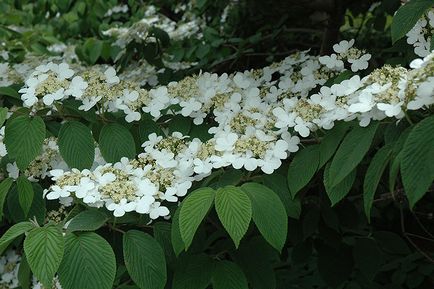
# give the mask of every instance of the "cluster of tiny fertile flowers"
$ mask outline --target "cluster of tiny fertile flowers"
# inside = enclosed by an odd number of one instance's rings
[[[421,57],[426,57],[434,48],[431,47],[432,43],[432,38],[434,34],[434,8],[428,11],[419,19],[415,25],[406,35],[408,44],[413,45],[415,54]]]
[[[352,71],[355,72],[362,70],[367,69],[369,64],[368,62],[371,58],[371,54],[367,53],[364,51],[353,47],[355,41],[353,39],[349,41],[343,40],[338,44],[333,45],[334,54],[322,56],[319,58],[319,62],[324,65],[331,69],[338,68],[342,68],[345,66],[345,62],[349,64]]]

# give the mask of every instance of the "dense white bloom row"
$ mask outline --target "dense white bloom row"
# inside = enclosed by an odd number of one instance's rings
[[[19,286],[18,273],[20,265],[21,260],[21,256],[17,254],[15,250],[8,250],[4,255],[0,257],[0,288],[9,289],[18,288]],[[32,281],[32,289],[44,289],[43,285],[33,276]],[[57,275],[53,281],[53,289],[62,289],[62,288],[58,280]]]
[[[111,67],[94,67],[87,70],[75,70],[65,63],[50,63],[37,67],[27,80],[25,86],[20,90],[24,103],[33,107],[56,107],[51,105],[67,98],[74,98],[83,102],[79,109],[88,110],[94,107],[98,108],[97,113],[123,111],[127,122],[137,121],[146,113],[157,119],[163,115],[177,114],[191,118],[195,125],[207,124],[211,138],[204,141],[177,133],[164,137],[152,133],[143,145],[144,151],[136,160],[123,159],[117,164],[106,164],[100,160],[91,170],[80,171],[60,166],[47,166],[39,170],[41,177],[50,176],[55,184],[45,191],[47,199],[59,199],[66,205],[76,197],[90,206],[99,207],[104,206],[118,216],[133,211],[150,215],[152,219],[169,214],[163,202],[177,202],[178,198],[185,195],[193,182],[210,174],[213,169],[230,166],[251,171],[259,169],[266,173],[272,173],[290,153],[298,150],[299,136],[306,137],[314,130],[332,128],[335,121],[359,120],[361,126],[366,126],[373,120],[380,120],[389,117],[402,118],[406,110],[424,109],[434,103],[434,68],[433,53],[424,59],[412,61],[411,70],[400,67],[385,66],[362,78],[357,75],[341,82],[325,86],[327,81],[346,70],[344,61],[355,70],[364,69],[367,54],[352,47],[354,41],[343,41],[334,47],[335,55],[318,58],[303,52],[292,55],[280,62],[261,69],[222,75],[203,73],[197,76],[189,76],[180,81],[148,90],[133,81],[122,80]],[[53,169],[47,174],[48,167]]]
[[[418,20],[415,26],[406,34],[407,38],[407,43],[414,46],[414,50],[415,54],[421,57],[426,57],[434,47],[431,47],[432,39],[434,32],[434,8],[430,9],[422,18]]]

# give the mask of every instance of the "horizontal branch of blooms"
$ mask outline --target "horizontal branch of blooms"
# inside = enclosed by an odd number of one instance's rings
[[[373,120],[380,120],[390,117],[401,120],[406,110],[424,109],[434,103],[434,54],[412,62],[410,70],[400,67],[385,66],[362,78],[357,74],[339,83],[326,86],[326,82],[350,68],[355,72],[366,68],[370,55],[352,47],[355,41],[344,41],[334,46],[335,53],[329,56],[317,57],[301,52],[290,56],[281,62],[261,69],[222,75],[204,73],[197,76],[189,76],[180,81],[148,90],[133,82],[121,79],[113,68],[103,69],[96,67],[76,72],[66,63],[41,65],[31,74],[20,91],[25,105],[34,110],[46,107],[57,110],[52,104],[72,97],[82,102],[80,109],[85,110],[97,107],[97,113],[123,111],[128,122],[139,121],[143,113],[147,113],[156,119],[166,114],[177,114],[192,118],[194,125],[208,125],[211,139],[204,141],[177,133],[164,137],[152,133],[143,145],[143,153],[133,160],[124,159],[114,164],[99,162],[90,170],[79,171],[56,165],[45,166],[43,175],[32,171],[33,176],[45,176],[49,166],[51,170],[49,175],[55,183],[44,192],[47,199],[70,200],[74,197],[93,207],[105,207],[117,216],[133,211],[142,214],[149,214],[152,219],[170,214],[164,202],[176,202],[187,193],[193,182],[208,176],[212,170],[229,166],[250,171],[259,169],[268,174],[276,170],[289,155],[298,150],[299,137],[307,137],[316,129],[331,129],[336,121],[347,121],[358,119],[361,126],[366,126]]]

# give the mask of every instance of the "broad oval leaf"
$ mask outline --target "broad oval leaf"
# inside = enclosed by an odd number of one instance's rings
[[[292,198],[295,198],[296,194],[304,187],[306,186],[315,174],[317,170],[320,160],[319,145],[313,145],[307,147],[296,154],[294,158],[291,162],[288,169],[288,185]]]
[[[379,123],[372,123],[367,127],[363,127],[357,126],[348,133],[339,147],[331,163],[329,173],[330,187],[333,187],[337,185],[348,175],[352,172],[361,161],[370,148],[372,142],[378,127]]]
[[[7,117],[8,108],[0,107],[0,127],[4,125],[3,124]]]
[[[417,124],[411,131],[406,141],[402,150],[401,163],[401,172],[404,188],[410,203],[410,207],[414,206],[418,200],[422,198],[434,180],[434,116],[430,116]]]
[[[65,254],[58,271],[59,279],[63,289],[112,289],[116,271],[116,262],[114,253],[110,245],[105,239],[93,232],[84,232],[76,235],[75,233],[67,234],[65,244]]]
[[[11,227],[1,236],[0,241],[0,254],[4,253],[3,252],[9,245],[13,240],[22,234],[23,234],[31,230],[35,226],[30,222],[21,222],[16,224]]]
[[[319,168],[323,167],[329,160],[333,155],[347,132],[351,126],[351,123],[347,122],[340,122],[335,125],[331,130],[326,133],[319,146]]]
[[[126,266],[129,273],[135,284],[142,289],[146,289],[150,288],[155,289],[163,289],[165,286],[167,277],[165,256],[163,250],[158,242],[148,234],[135,230],[130,230],[123,235],[123,252]]]
[[[173,277],[172,289],[206,289],[208,286],[210,284],[214,265],[212,261],[207,255],[203,254],[197,255],[187,255],[179,260],[178,264]]]
[[[382,175],[389,161],[392,154],[392,146],[387,145],[378,150],[378,151],[372,159],[366,173],[363,186],[363,190],[364,210],[369,221],[370,218],[370,213],[374,197],[376,191]]]
[[[215,206],[218,216],[224,227],[231,237],[234,242],[236,247],[238,248],[240,241],[247,231],[252,217],[252,205],[250,200],[246,193],[240,188],[233,186],[226,186],[217,190],[215,198]]]
[[[421,17],[429,8],[433,7],[433,0],[412,0],[407,3],[399,8],[395,15],[394,14],[393,21],[391,27],[392,42],[394,43],[403,37],[414,27],[417,22]]]
[[[284,206],[277,194],[269,188],[263,185],[256,183],[246,183],[241,186],[250,199],[252,207],[252,218],[264,238],[275,248],[279,251],[281,251],[286,241],[287,234],[288,220]]]
[[[183,240],[181,236],[179,224],[179,216],[182,205],[181,203],[181,205],[175,212],[173,216],[171,228],[171,242],[175,255],[178,256],[185,249],[185,245]]]
[[[113,163],[118,162],[122,157],[126,157],[132,160],[135,156],[136,152],[135,142],[133,136],[129,130],[125,127],[119,124],[115,123],[111,123],[104,126],[101,131],[99,137],[99,144],[101,153],[106,161]]]
[[[17,165],[19,169],[24,170],[35,157],[40,154],[45,137],[46,131],[45,125],[41,117],[37,116],[32,118],[28,116],[17,116],[17,117],[9,119],[6,124],[4,141],[9,157],[16,160]]]
[[[224,260],[216,263],[212,277],[212,281],[213,289],[248,289],[248,285],[247,280],[245,275],[239,266],[235,263],[228,261]]]
[[[95,150],[94,140],[92,136],[91,131],[87,126],[77,121],[69,121],[63,124],[59,132],[59,137],[58,142],[60,154],[68,165],[72,168],[83,169],[90,168],[94,162]]]
[[[24,213],[24,216],[27,216],[32,204],[34,196],[34,193],[32,185],[30,181],[24,176],[20,176],[17,180],[17,187],[19,202],[22,209]]]
[[[56,226],[49,226],[45,227],[35,228],[29,232],[24,242],[24,249],[28,263],[33,273],[42,284],[47,288],[51,288],[54,276],[61,262],[64,251],[64,240],[60,228]]]
[[[186,250],[188,249],[192,242],[194,236],[199,226],[211,207],[214,200],[215,192],[212,188],[204,187],[196,190],[190,193],[184,201],[183,201],[179,216],[179,227],[182,239],[184,242]]]
[[[344,198],[350,191],[351,187],[352,187],[356,177],[356,169],[355,169],[341,181],[341,182],[334,186],[331,186],[332,180],[330,177],[330,163],[325,166],[323,178],[324,186],[327,194],[331,202],[332,207],[333,206]]]
[[[2,219],[3,215],[3,209],[6,197],[13,183],[13,179],[11,178],[5,178],[0,184],[0,220]]]
[[[370,238],[357,238],[353,249],[353,253],[355,264],[361,272],[368,280],[372,280],[380,269],[382,264],[382,256],[383,254],[379,248],[376,241]]]
[[[91,209],[79,213],[69,221],[67,228],[68,232],[81,231],[94,231],[100,228],[108,219],[107,215],[95,209]]]

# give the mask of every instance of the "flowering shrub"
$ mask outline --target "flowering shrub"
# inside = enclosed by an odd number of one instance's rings
[[[370,5],[346,6],[338,16],[326,7],[311,7],[311,28],[292,29],[285,18],[298,17],[281,11],[282,23],[265,26],[248,36],[237,30],[245,0],[235,3],[196,1],[175,4],[83,0],[77,1],[8,1],[0,4],[6,15],[0,22],[0,106],[0,199],[3,234],[0,240],[0,288],[62,288],[66,289],[155,288],[235,288],[387,288],[428,288],[434,284],[432,249],[424,243],[434,241],[423,216],[432,221],[434,168],[434,57],[432,32],[434,12],[433,1],[415,0],[402,4],[387,0]],[[315,27],[325,20],[328,24],[321,47],[304,50],[293,43],[318,40],[297,33],[315,35]],[[263,52],[261,41],[272,38],[296,49],[281,54],[273,43]],[[377,39],[391,35],[393,47],[374,46],[368,38],[382,29]],[[263,55],[263,61],[241,66],[245,59]],[[340,25],[340,33],[334,28],[336,43],[329,40],[331,25]],[[288,39],[278,39],[280,33],[294,34]],[[415,221],[418,228],[408,232]]]

